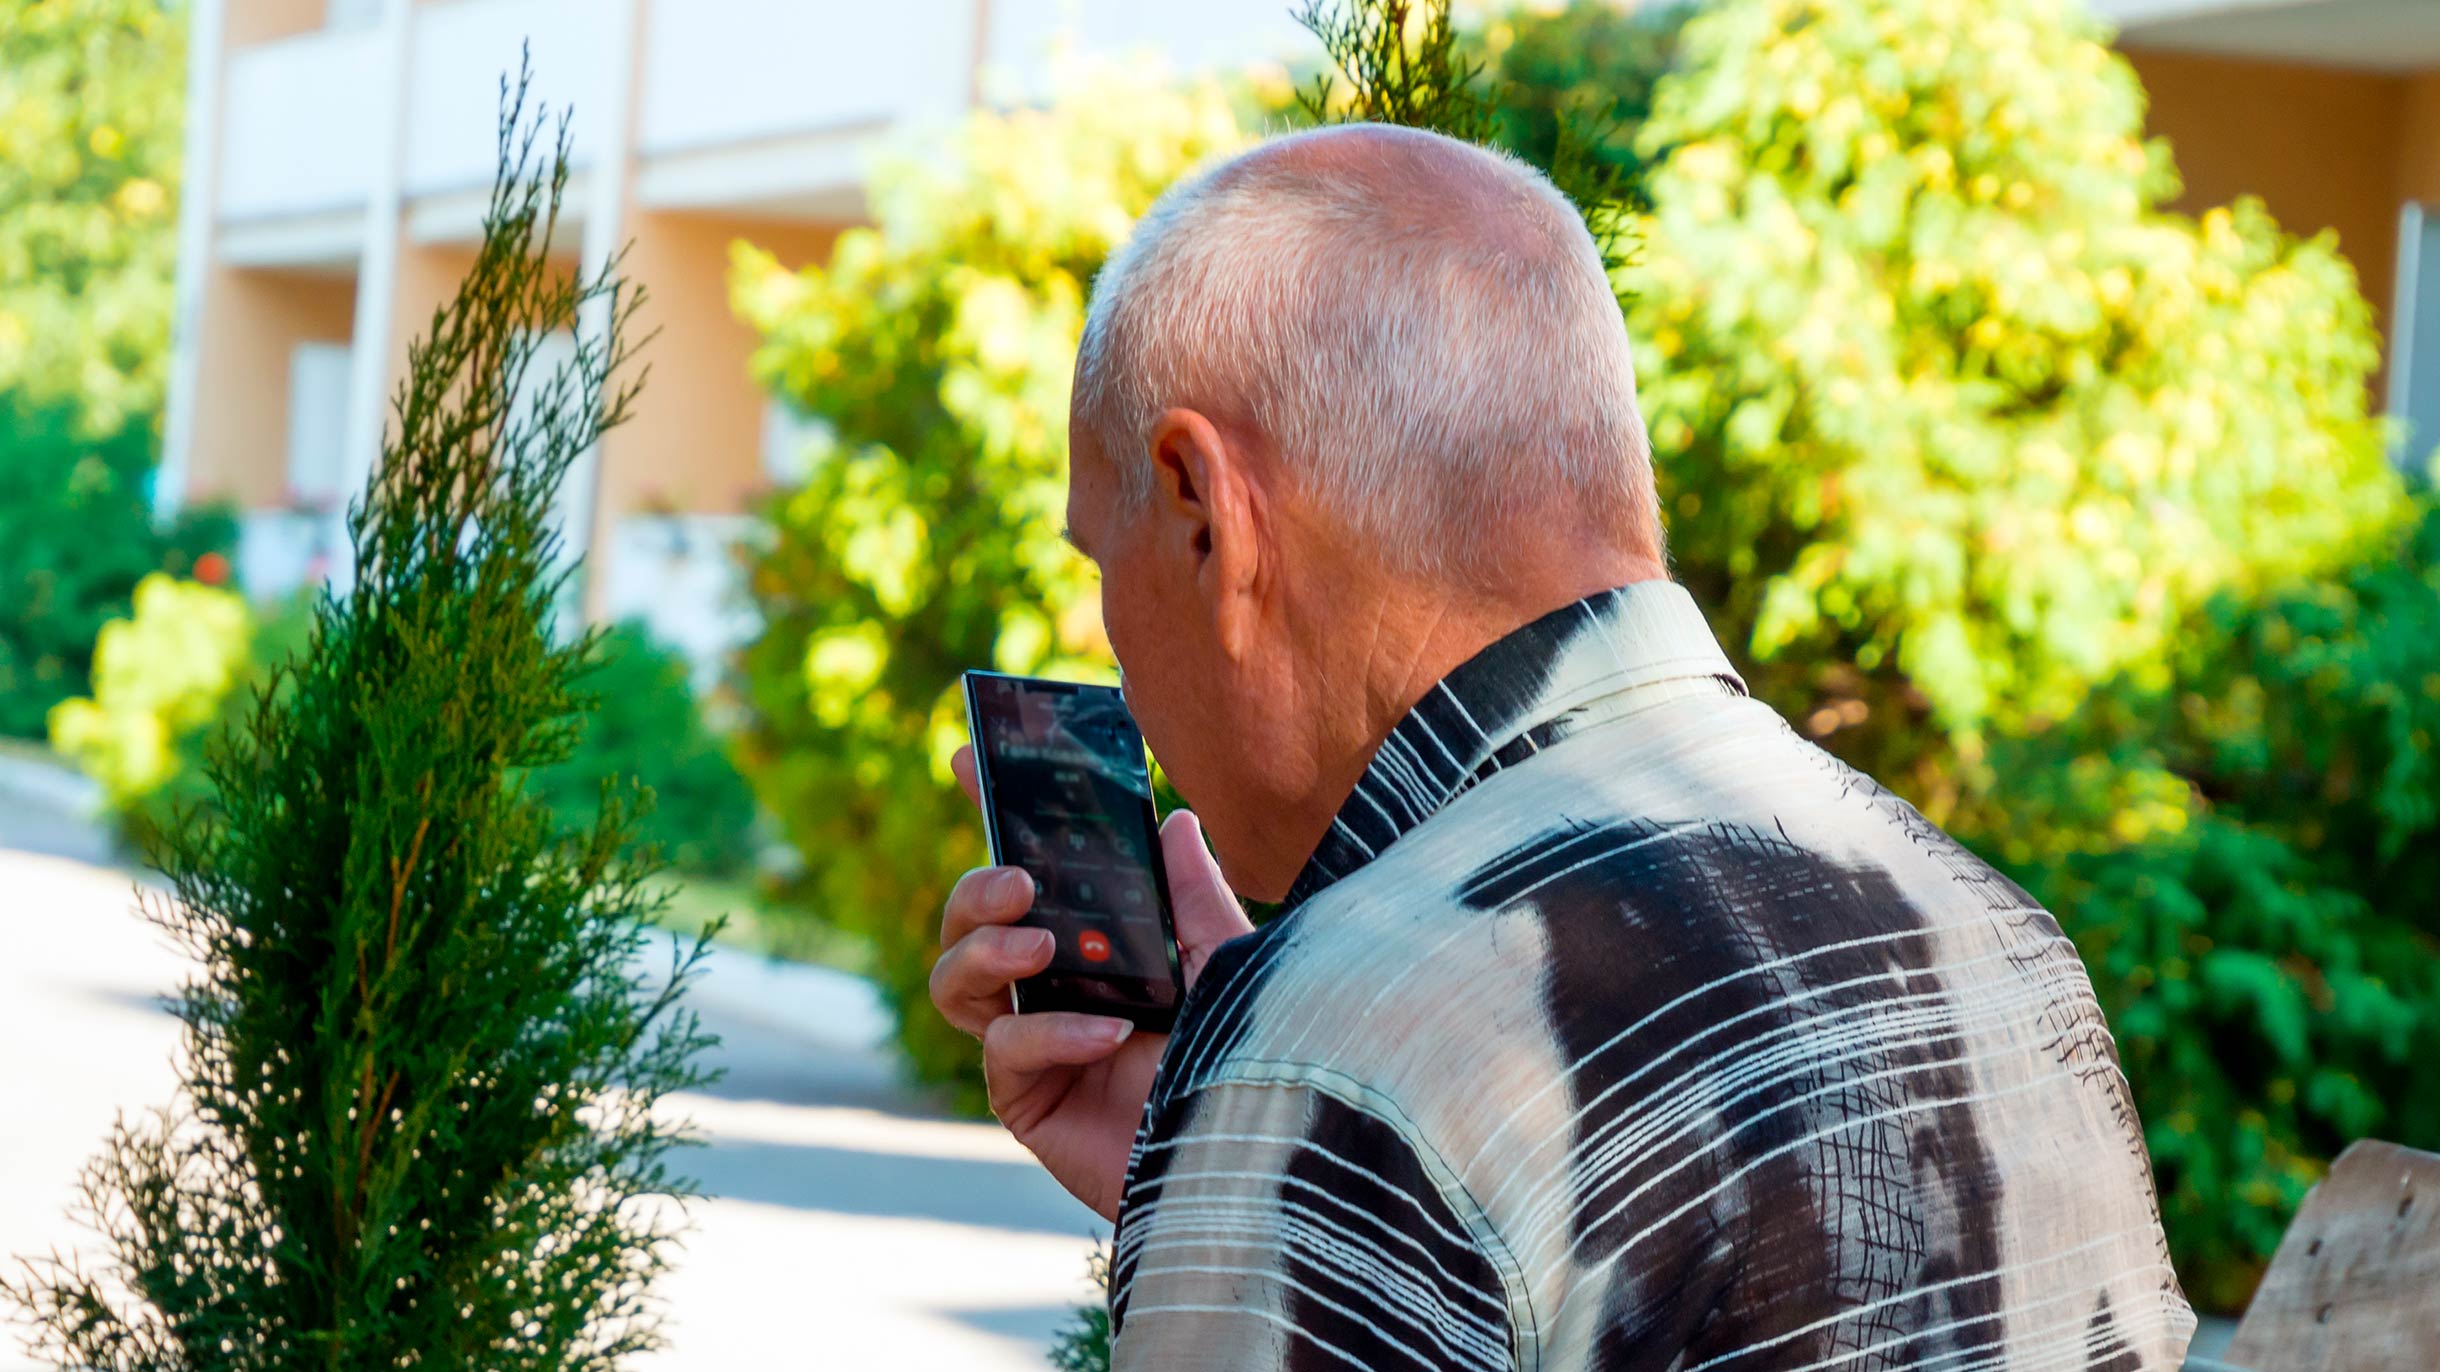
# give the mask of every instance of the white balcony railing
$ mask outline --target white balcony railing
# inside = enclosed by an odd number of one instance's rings
[[[985,91],[994,101],[1026,103],[1046,100],[1054,94],[1055,50],[1065,46],[1079,53],[1117,57],[1150,56],[1178,73],[1225,71],[1289,57],[1318,60],[1319,46],[1290,16],[1303,6],[1293,0],[1198,0],[1192,4],[1153,0],[990,0],[990,20],[984,37]]]
[[[973,56],[974,0],[905,0],[882,4],[774,4],[769,0],[689,0],[685,5],[654,4],[642,51],[639,149],[646,157],[740,143],[945,117],[964,107]]]
[[[606,89],[614,37],[604,15],[616,9],[586,0],[481,0],[416,8],[414,13],[403,185],[408,196],[469,190],[489,185],[494,169],[500,82],[518,71],[521,50],[530,44],[532,85],[528,101],[571,113],[572,165],[581,169],[595,163],[610,131],[603,127],[611,105]]]
[[[2299,0],[2089,0],[2090,7],[2096,15],[2114,24],[2128,27],[2196,19],[2216,19],[2276,5],[2296,5]],[[2322,0],[2301,0],[2304,5],[2326,2]]]
[[[379,104],[388,54],[378,28],[347,31],[316,31],[236,51],[229,57],[220,132],[222,142],[217,214],[224,222],[312,214],[358,207],[366,200],[380,159],[373,155],[383,121]]]
[[[1178,70],[1210,70],[1299,49],[1283,0],[989,0],[648,0],[635,53],[635,152],[647,172],[660,163],[682,179],[688,203],[717,204],[725,193],[776,204],[856,179],[855,149],[888,130],[943,122],[964,109],[979,77],[991,99],[1027,101],[1048,95],[1056,47],[1109,55],[1149,49]],[[611,26],[625,9],[591,0],[456,0],[409,7],[399,191],[405,199],[455,196],[487,185],[493,167],[499,82],[530,49],[534,100],[573,112],[573,164],[588,169],[612,142],[618,39]],[[379,105],[403,56],[391,48],[397,30],[381,25],[305,33],[232,52],[227,67],[218,217],[224,223],[331,214],[365,205],[392,161],[380,145],[388,121]],[[711,154],[717,174],[689,176]],[[978,51],[977,13],[989,14]],[[751,161],[745,173],[721,158]]]

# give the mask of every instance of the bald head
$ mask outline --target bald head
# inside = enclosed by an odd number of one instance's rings
[[[1625,329],[1597,249],[1576,210],[1544,177],[1511,158],[1431,133],[1379,125],[1344,125],[1274,139],[1175,186],[1155,204],[1098,279],[1078,361],[1074,424],[1116,473],[1126,498],[1141,501],[1150,486],[1145,440],[1162,412],[1183,406],[1262,439],[1277,455],[1287,477],[1390,567],[1404,572],[1489,571],[1553,518],[1582,522],[1574,532],[1657,557],[1659,546],[1648,456]]]

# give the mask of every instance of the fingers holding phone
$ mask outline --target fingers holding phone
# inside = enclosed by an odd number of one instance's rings
[[[1012,1012],[1011,987],[1018,980],[1039,974],[1052,960],[1056,940],[1048,929],[1016,926],[1033,903],[1033,883],[1026,873],[1014,867],[987,867],[970,870],[958,881],[945,905],[941,938],[943,951],[930,977],[930,994],[937,1008],[953,1026],[979,1039],[984,1037],[992,1020]]]
[[[958,747],[951,758],[951,770],[957,783],[970,802],[980,805],[981,799],[978,780],[975,747],[971,743]]]
[[[1177,937],[1185,965],[1187,983],[1191,987],[1195,974],[1221,944],[1254,930],[1240,901],[1229,887],[1203,833],[1199,818],[1189,809],[1173,810],[1160,821],[1160,836]],[[955,749],[950,765],[956,783],[971,803],[982,806],[974,746],[967,744]]]
[[[1010,987],[1018,1012],[1061,1011],[1123,1019],[1155,1032],[1167,1032],[1183,996],[1183,982],[1145,746],[1118,690],[1110,687],[970,671],[964,683],[973,748],[959,769],[962,781],[970,772],[995,863],[1022,868],[1032,880],[1033,902],[1018,922],[1051,933],[1050,962]]]
[[[1212,954],[1226,942],[1254,931],[1242,905],[1227,884],[1202,832],[1199,819],[1189,810],[1175,810],[1161,823],[1160,838],[1185,986],[1192,988]]]
[[[1135,1025],[1126,1019],[1055,1011],[1015,1014],[1012,987],[1049,966],[1056,942],[1049,930],[1018,924],[1034,902],[1034,882],[1021,868],[984,866],[960,878],[943,908],[942,953],[931,972],[930,997],[952,1025],[982,1040],[987,1093],[994,1113],[1074,1195],[1105,1217],[1114,1219],[1133,1127],[1157,1067],[1161,1041],[1155,1036],[1134,1037]]]
[[[957,781],[984,814],[996,864],[961,877],[944,906],[941,956],[931,973],[931,998],[951,1024],[982,1039],[985,1074],[993,1111],[1070,1191],[1107,1218],[1115,1216],[1133,1138],[1185,980],[1218,944],[1248,928],[1189,815],[1156,826],[1144,747],[1117,691],[975,673],[966,682],[973,745],[952,759]]]

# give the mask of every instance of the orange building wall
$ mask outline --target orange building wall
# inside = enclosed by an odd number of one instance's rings
[[[386,398],[405,372],[409,343],[429,332],[435,309],[452,298],[476,257],[472,247],[452,244],[423,246],[403,237],[398,245],[385,386],[385,424],[387,417]]]
[[[2401,128],[2397,158],[2397,198],[2440,205],[2440,70],[2404,78],[2400,114]]]
[[[2429,167],[2426,195],[2440,193],[2440,83],[2368,73],[2216,57],[2138,51],[2129,54],[2150,98],[2149,131],[2168,140],[2186,187],[2177,207],[2194,213],[2248,194],[2260,197],[2285,230],[2301,235],[2332,229],[2387,334],[2403,165],[2418,158]]]
[[[351,338],[355,288],[353,278],[222,267],[212,268],[205,281],[202,317],[211,325],[196,358],[195,412],[187,500],[228,500],[250,509],[285,505],[291,356],[296,344],[312,341],[346,344]]]
[[[605,439],[595,547],[619,518],[647,512],[734,513],[745,511],[766,486],[762,450],[765,397],[750,375],[750,358],[758,339],[728,308],[729,246],[741,237],[773,252],[791,266],[824,258],[837,231],[833,228],[672,212],[633,212],[625,223],[633,241],[625,267],[649,292],[636,322],[639,334],[659,330],[642,354],[652,376],[629,422]]]
[[[632,212],[625,225],[632,237],[624,269],[649,295],[634,324],[635,336],[658,330],[638,359],[652,368],[649,383],[629,421],[603,441],[592,546],[603,547],[614,524],[631,515],[661,511],[726,514],[745,512],[765,489],[762,448],[765,397],[750,375],[751,352],[759,339],[729,310],[727,283],[729,245],[744,237],[795,266],[822,258],[835,237],[836,228],[678,213]],[[409,341],[428,331],[433,309],[449,297],[474,260],[470,246],[400,244],[388,374],[402,376]]]
[[[231,49],[268,41],[324,27],[327,21],[326,0],[231,0],[224,12],[223,42]]]

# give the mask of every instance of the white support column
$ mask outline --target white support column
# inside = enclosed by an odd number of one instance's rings
[[[188,55],[182,186],[172,310],[171,341],[162,455],[152,494],[155,520],[167,523],[184,505],[190,480],[201,322],[206,284],[213,265],[218,122],[222,85],[225,12],[223,0],[192,0],[188,20]]]
[[[603,273],[625,240],[625,211],[634,156],[640,34],[645,18],[645,0],[607,0],[602,6],[611,37],[604,57],[609,69],[601,86],[605,102],[597,111],[572,110],[575,120],[597,119],[603,132],[594,163],[588,170],[579,270],[587,279]],[[564,545],[571,560],[587,555],[599,541],[601,448],[598,444],[575,461],[559,501],[565,518]],[[589,622],[598,609],[600,579],[589,565],[580,567],[571,584],[570,609]],[[601,339],[609,325],[609,301],[597,300],[576,323],[583,337]]]
[[[992,10],[990,0],[973,0],[972,29],[966,104],[969,110],[979,110],[985,106],[984,82],[990,47]]]
[[[396,299],[405,154],[409,125],[406,101],[410,87],[412,0],[381,0],[380,32],[385,61],[369,193],[366,199],[364,245],[359,262],[353,325],[352,361],[340,482],[346,498],[332,516],[330,576],[341,590],[353,583],[353,548],[346,534],[346,505],[358,498],[379,459],[386,413],[392,325]]]

